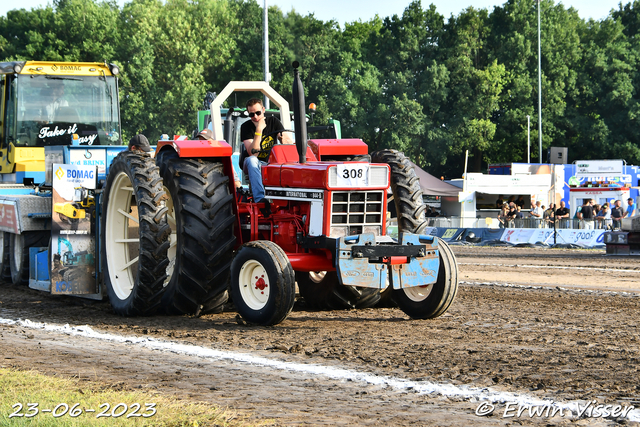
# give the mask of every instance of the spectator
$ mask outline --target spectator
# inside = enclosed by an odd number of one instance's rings
[[[555,220],[555,204],[550,204],[549,208],[544,211],[543,219],[544,218],[545,227],[548,227],[553,228]]]
[[[520,206],[516,206],[515,221],[514,221],[516,229],[517,228],[522,228],[523,226],[523,215],[521,211],[521,207]]]
[[[516,208],[515,202],[510,202],[509,205],[508,219],[507,226],[509,228],[514,228],[515,226],[515,220],[518,212],[517,211],[517,206]]]
[[[598,228],[603,229],[608,229],[611,221],[611,213],[609,209],[608,203],[605,203],[602,207],[597,214],[596,219],[598,226]]]
[[[147,139],[143,134],[139,134],[132,137],[129,141],[128,146],[128,150],[134,152],[138,152],[141,154],[147,153],[151,151],[151,147]]]
[[[558,208],[555,212],[555,217],[558,222],[558,226],[562,227],[566,222],[566,220],[569,219],[570,210],[567,208],[564,201],[560,201],[560,208]]]
[[[509,215],[509,210],[506,204],[503,204],[497,218],[498,218],[499,224],[499,228],[506,228],[508,227]]]
[[[626,213],[624,217],[627,218],[629,218],[635,215],[636,213],[636,204],[633,199],[634,198],[628,198],[627,203],[628,201],[628,205]]]
[[[614,204],[614,206],[611,210],[612,227],[614,231],[615,230],[620,229],[621,225],[621,221],[624,215],[621,206],[621,202],[620,200],[616,200]]]
[[[543,219],[544,211],[542,207],[541,206],[541,202],[537,201],[534,208],[531,209],[530,214],[533,218],[532,217],[535,227],[537,228],[541,228],[543,223],[542,221]]]
[[[581,210],[582,224],[582,228],[587,229],[594,229],[594,223],[593,202],[592,198],[585,200]]]
[[[521,208],[521,209],[524,208],[525,202],[524,197],[523,195],[519,195],[518,198],[515,203],[516,205],[517,206]]]
[[[496,208],[501,210],[504,204],[503,196],[501,195],[499,195],[498,199],[496,201]]]

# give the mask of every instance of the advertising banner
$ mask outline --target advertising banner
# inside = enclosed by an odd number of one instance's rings
[[[530,243],[533,233],[537,230],[533,229],[522,229],[510,228],[505,230],[500,240],[512,244],[517,244]]]
[[[558,230],[557,243],[572,244],[578,245],[584,247],[589,247],[604,246],[604,234],[606,230],[598,229],[599,230],[575,229],[577,230],[569,229],[561,229],[563,230]]]
[[[90,166],[59,164],[53,164],[52,238],[51,249],[51,294],[97,294],[95,239],[95,195],[97,172],[97,166]]]

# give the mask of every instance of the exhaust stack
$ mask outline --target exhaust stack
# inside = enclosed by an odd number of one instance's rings
[[[292,63],[294,70],[294,78],[292,90],[295,134],[296,144],[299,155],[299,163],[303,164],[306,163],[307,141],[307,131],[305,105],[304,91],[298,70],[299,62],[295,61]]]

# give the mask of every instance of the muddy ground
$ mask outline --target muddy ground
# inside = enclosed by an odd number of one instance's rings
[[[577,400],[595,400],[603,404],[640,405],[640,335],[637,327],[640,308],[640,258],[607,257],[602,250],[558,250],[554,249],[453,246],[459,263],[461,282],[455,302],[444,316],[430,321],[412,321],[397,308],[320,312],[307,310],[300,301],[286,321],[274,327],[245,326],[232,312],[196,317],[123,318],[113,315],[108,303],[47,294],[11,285],[0,285],[0,317],[61,324],[84,325],[116,334],[146,336],[218,349],[233,350],[285,361],[326,365],[412,380],[485,388],[565,402]],[[474,414],[479,402],[453,396],[427,395],[264,368],[227,361],[198,360],[192,357],[56,334],[16,326],[0,325],[0,366],[37,370],[51,374],[75,376],[120,388],[144,388],[181,398],[227,406],[247,414],[253,420],[271,420],[278,425],[630,425],[639,425],[621,418],[519,417],[503,418],[500,411],[482,419]]]

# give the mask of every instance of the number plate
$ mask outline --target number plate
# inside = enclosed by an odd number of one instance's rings
[[[369,184],[369,164],[343,164],[336,166],[337,170],[337,187],[367,187]]]

